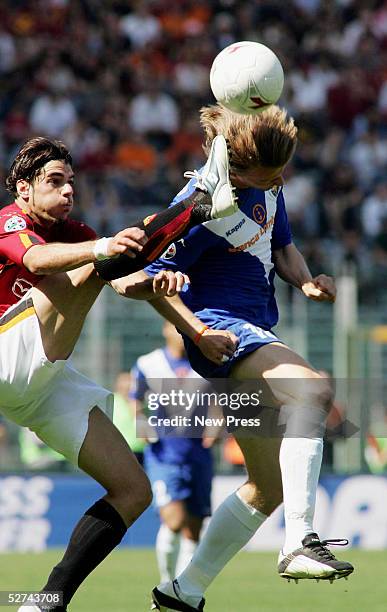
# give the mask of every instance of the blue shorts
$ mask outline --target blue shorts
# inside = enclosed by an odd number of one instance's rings
[[[214,329],[227,329],[233,332],[239,339],[239,344],[237,349],[231,358],[224,364],[218,366],[213,362],[207,359],[196,345],[188,338],[184,336],[184,341],[188,357],[192,368],[204,378],[227,378],[233,365],[238,361],[263,346],[275,342],[281,342],[275,334],[269,330],[266,330],[241,319],[230,317],[221,317],[214,323],[213,311],[211,311],[211,319],[206,320],[206,310],[196,313],[200,320]]]
[[[212,457],[209,450],[204,461],[190,461],[186,460],[178,463],[168,463],[161,461],[146,447],[144,457],[144,467],[151,482],[156,507],[160,508],[173,501],[184,501],[188,511],[193,516],[202,517],[211,516],[211,489],[213,474]]]

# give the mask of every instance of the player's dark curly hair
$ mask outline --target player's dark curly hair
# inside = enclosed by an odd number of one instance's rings
[[[34,137],[25,142],[13,162],[5,182],[7,190],[14,195],[18,193],[16,185],[17,181],[23,179],[32,183],[47,162],[57,160],[62,160],[67,164],[72,165],[72,158],[66,146],[61,141],[48,139],[43,137]]]

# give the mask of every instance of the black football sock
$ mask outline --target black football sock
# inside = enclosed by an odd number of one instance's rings
[[[193,195],[181,202],[167,209],[133,224],[133,227],[138,227],[144,231],[148,240],[140,254],[136,254],[136,258],[131,258],[124,254],[114,258],[97,261],[94,265],[100,277],[108,281],[119,278],[143,269],[165,251],[169,245],[183,236],[193,227],[211,219],[211,212],[212,204],[211,197],[207,194],[196,190]]]
[[[109,554],[121,541],[127,530],[126,526],[122,518],[112,505],[102,498],[94,504],[84,515],[77,524],[72,534],[63,558],[53,569],[45,586],[41,591],[63,591],[63,607],[55,607],[54,612],[64,612],[69,602],[80,585],[85,579]]]

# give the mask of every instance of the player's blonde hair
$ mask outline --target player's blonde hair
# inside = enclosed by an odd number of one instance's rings
[[[297,128],[292,117],[288,117],[286,111],[274,105],[263,112],[255,115],[244,115],[233,112],[218,104],[200,108],[200,121],[205,133],[204,150],[208,156],[213,138],[221,133],[229,142],[231,148],[232,166],[238,170],[244,170],[258,165],[266,167],[277,167],[284,166],[290,159],[295,149],[297,141]]]

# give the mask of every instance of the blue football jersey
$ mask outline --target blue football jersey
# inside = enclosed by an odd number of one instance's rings
[[[179,386],[186,392],[206,391],[208,387],[204,380],[193,370],[187,358],[175,359],[166,348],[160,348],[140,357],[133,368],[132,373],[134,384],[129,397],[141,401],[146,401],[149,393],[159,394],[172,389],[177,389],[173,379],[179,379]],[[158,405],[153,415],[163,420],[179,413],[192,418],[192,425],[185,427],[161,426],[154,427],[159,440],[147,447],[146,452],[157,456],[158,460],[172,463],[176,461],[188,460],[197,461],[206,461],[210,451],[202,446],[203,427],[194,425],[194,414],[207,416],[207,406],[196,407],[193,403],[192,410],[184,412],[184,406],[168,406]],[[171,378],[171,386],[167,384]],[[188,382],[185,386],[184,379]]]
[[[292,239],[286,211],[282,188],[265,191],[254,189],[244,189],[237,192],[239,203],[239,210],[231,216],[210,221],[191,229],[184,238],[171,245],[160,258],[146,268],[146,272],[152,276],[162,269],[181,270],[189,275],[191,283],[181,295],[182,301],[207,324],[214,325],[226,316],[245,320],[264,329],[270,329],[278,322],[278,311],[275,298],[274,283],[274,266],[272,260],[272,252],[291,243]],[[175,198],[173,203],[177,203],[192,194],[194,189],[192,180]]]

